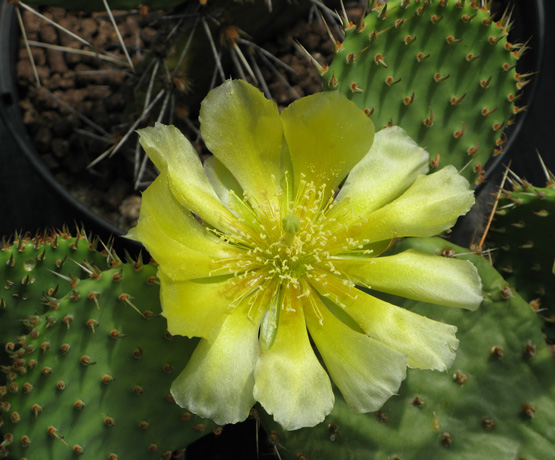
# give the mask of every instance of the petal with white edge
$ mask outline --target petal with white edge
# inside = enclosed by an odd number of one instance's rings
[[[238,422],[247,418],[255,401],[253,394],[254,380],[254,370],[258,356],[258,332],[260,317],[252,321],[243,309],[238,309],[227,317],[213,343],[202,338],[183,372],[172,383],[170,391],[177,404],[203,417],[211,419],[221,425]]]
[[[389,303],[356,289],[346,291],[340,280],[328,278],[326,286],[316,285],[317,290],[322,294],[330,290],[330,283],[336,283],[333,287],[334,298],[341,306],[343,311],[353,319],[368,336],[400,352],[408,357],[408,366],[417,368],[444,371],[450,368],[455,358],[459,342],[455,335],[457,327],[430,319]]]
[[[358,257],[350,258],[346,257],[334,259],[334,266],[360,285],[367,286],[374,290],[388,293],[411,299],[447,306],[476,310],[483,300],[481,280],[476,268],[471,262],[462,260],[432,255],[410,249],[396,255],[366,259]]]
[[[326,183],[328,194],[332,193],[349,172],[369,151],[374,137],[374,125],[364,112],[339,92],[332,91],[311,95],[295,101],[288,107],[284,109],[281,115],[285,137],[291,157],[294,175],[295,189],[297,189],[301,177],[319,187]]]
[[[330,375],[342,394],[351,410],[357,413],[376,411],[392,396],[396,394],[406,375],[407,357],[401,353],[369,337],[350,328],[338,319],[320,302],[316,301],[316,306],[305,308],[309,332],[319,351]]]
[[[305,427],[310,427],[322,422],[327,414],[333,409],[334,397],[329,378],[316,357],[309,340],[301,305],[296,311],[284,309],[280,311],[276,337],[270,349],[262,354],[255,368],[255,379],[254,396],[269,414],[273,414],[276,422],[280,423],[285,430],[294,430]]]
[[[280,179],[280,175],[283,135],[283,130],[277,105],[264,97],[263,92],[242,80],[229,80],[208,93],[202,103],[199,117],[203,139],[209,149],[233,175],[246,193],[254,195],[259,199],[265,195],[271,198],[276,196]]]
[[[179,203],[171,192],[166,173],[162,173],[143,193],[142,197],[140,214],[138,225],[130,230],[127,237],[140,241],[148,250],[157,262],[164,267],[166,274],[174,279],[190,279],[207,277],[220,266],[222,261],[241,255],[241,251],[225,244],[214,235],[208,231]],[[226,274],[226,270],[217,272],[217,274]]]
[[[157,122],[154,127],[150,127],[138,130],[141,145],[160,172],[167,174],[171,191],[178,201],[190,211],[220,230],[233,230],[232,222],[234,218],[228,209],[223,205],[213,189],[205,174],[197,152],[181,132],[174,126],[168,126]]]
[[[350,199],[349,208],[355,216],[365,216],[399,197],[419,177],[427,173],[429,156],[428,152],[422,148],[401,128],[397,126],[385,128],[376,133],[371,149],[349,174],[337,197],[338,202],[347,197]]]
[[[367,239],[371,242],[386,240],[391,238],[411,236],[426,237],[435,235],[453,226],[460,215],[465,215],[474,203],[474,193],[469,187],[469,182],[450,164],[439,171],[429,175],[420,177],[397,199],[368,215],[366,224],[354,231],[358,239]]]

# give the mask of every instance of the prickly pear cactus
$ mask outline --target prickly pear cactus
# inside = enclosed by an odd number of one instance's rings
[[[159,288],[156,277],[156,267],[138,262],[118,265],[102,272],[96,271],[77,283],[73,277],[66,287],[69,291],[67,295],[58,298],[53,292],[47,299],[49,309],[46,313],[28,316],[24,323],[29,329],[26,335],[14,334],[6,346],[12,362],[2,370],[8,375],[6,385],[0,387],[0,422],[3,440],[0,444],[0,457],[54,460],[72,459],[80,456],[94,460],[103,459],[132,458],[149,459],[172,458],[172,453],[208,433],[221,431],[213,423],[197,417],[178,407],[169,395],[170,384],[185,364],[196,345],[196,341],[167,335],[165,319],[160,315]],[[10,307],[11,297],[5,302]]]
[[[458,326],[459,349],[452,369],[446,373],[416,370],[410,371],[397,396],[389,400],[380,411],[372,414],[353,415],[338,392],[334,409],[322,424],[314,428],[284,432],[260,411],[263,423],[282,459],[298,459],[389,460],[393,459],[412,460],[430,459],[439,460],[512,460],[516,459],[541,460],[552,458],[555,437],[555,364],[544,342],[536,314],[522,298],[508,287],[506,282],[485,259],[438,238],[405,240],[396,250],[412,248],[431,253],[471,260],[477,267],[482,277],[485,300],[478,311],[470,312],[454,309],[438,309],[432,305],[407,300],[404,307]]]
[[[513,181],[514,190],[503,190],[488,237],[490,246],[494,249],[491,254],[495,266],[505,277],[545,320],[545,331],[551,339],[555,339],[555,187],[555,181],[549,182],[547,187],[536,187],[518,178]]]
[[[324,76],[325,88],[340,90],[371,115],[377,127],[389,125],[400,125],[420,144],[430,152],[433,167],[454,164],[473,183],[482,181],[485,173],[483,167],[490,156],[500,154],[504,145],[503,129],[522,108],[514,105],[518,90],[528,83],[528,76],[516,73],[515,66],[518,59],[526,49],[525,45],[508,43],[507,36],[511,25],[509,15],[505,14],[498,22],[493,22],[487,8],[479,8],[476,1],[452,0],[392,0],[384,5],[373,8],[360,24],[346,24],[344,42],[338,45],[333,61]]]
[[[0,346],[3,346],[5,337],[23,332],[21,328],[23,319],[30,315],[39,315],[49,310],[48,297],[53,296],[62,296],[71,290],[71,284],[77,284],[80,280],[120,262],[116,255],[107,248],[100,247],[98,252],[99,241],[82,231],[73,236],[66,230],[49,233],[38,234],[31,238],[29,235],[16,235],[13,241],[3,240],[0,250],[0,281],[3,288],[0,294]]]

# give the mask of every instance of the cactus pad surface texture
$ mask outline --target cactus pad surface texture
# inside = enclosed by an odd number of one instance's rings
[[[159,287],[156,277],[156,266],[138,261],[127,264],[113,258],[104,272],[93,268],[91,263],[81,263],[85,277],[81,279],[74,275],[65,280],[59,277],[54,278],[60,287],[50,290],[51,283],[42,281],[40,276],[50,277],[49,269],[31,270],[34,281],[29,283],[50,292],[41,299],[34,296],[21,303],[21,296],[11,296],[18,282],[3,293],[4,311],[20,310],[24,317],[25,334],[6,330],[2,321],[2,337],[9,360],[2,368],[6,378],[5,384],[0,387],[0,420],[3,439],[0,443],[0,458],[59,460],[81,457],[95,460],[133,458],[149,459],[172,458],[172,454],[208,433],[219,430],[214,423],[199,418],[178,407],[169,395],[170,383],[184,366],[196,345],[196,341],[167,334],[165,319],[160,316]],[[58,237],[58,246],[53,250],[52,243],[36,242],[24,249],[25,243],[3,248],[3,256],[15,249],[11,270],[23,261],[29,265],[35,259],[35,267],[56,259],[64,242],[76,241]],[[75,251],[69,242],[67,264]],[[89,250],[87,242],[81,239],[79,245]]]
[[[432,305],[406,300],[403,307],[457,326],[460,343],[453,367],[446,373],[411,370],[398,395],[390,400],[377,413],[356,415],[350,412],[338,392],[334,410],[322,424],[314,428],[285,433],[268,419],[265,424],[282,459],[405,460],[433,459],[438,460],[548,460],[553,458],[555,439],[555,363],[540,332],[541,322],[525,300],[510,289],[503,277],[482,257],[439,238],[405,240],[394,249],[399,251],[410,248],[430,253],[467,259],[474,263],[482,278],[485,301],[475,313],[456,309],[439,309]]]
[[[544,331],[555,344],[555,177],[547,170],[547,187],[537,187],[513,175],[512,190],[503,189],[489,234],[489,245],[493,248],[492,255],[495,266],[507,280],[532,306],[544,320]]]
[[[510,44],[507,39],[511,23],[510,14],[506,13],[497,22],[493,21],[488,9],[478,7],[478,2],[454,0],[392,0],[385,4],[373,7],[367,16],[357,24],[345,22],[345,41],[337,44],[335,58],[323,76],[325,89],[341,91],[367,112],[377,126],[400,125],[422,146],[430,152],[433,167],[454,164],[471,183],[480,183],[485,176],[484,165],[491,156],[501,153],[506,137],[503,130],[521,109],[514,104],[518,97],[518,90],[527,84],[529,75],[517,74],[515,64],[527,47],[522,44]]]

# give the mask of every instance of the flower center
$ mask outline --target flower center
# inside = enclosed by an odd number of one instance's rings
[[[349,237],[350,226],[361,224],[352,215],[348,198],[334,203],[333,195],[326,191],[326,185],[317,187],[311,182],[301,180],[293,199],[287,202],[280,197],[239,197],[231,191],[228,205],[237,219],[230,223],[234,229],[233,234],[216,233],[229,244],[243,250],[243,255],[233,259],[220,260],[213,275],[221,270],[235,275],[229,279],[231,293],[242,292],[232,303],[234,307],[245,301],[253,308],[268,308],[273,311],[268,321],[274,325],[277,313],[275,309],[296,309],[288,299],[307,296],[309,301],[315,286],[326,287],[332,298],[334,289],[342,290],[354,288],[354,283],[335,268],[333,256],[337,254],[362,252],[367,253],[373,252],[364,246],[367,242],[361,242]]]

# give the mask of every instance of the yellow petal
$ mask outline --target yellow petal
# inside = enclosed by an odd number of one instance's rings
[[[296,310],[281,309],[279,317],[279,323],[275,339],[270,349],[262,355],[257,364],[255,371],[255,380],[254,395],[268,413],[274,415],[275,420],[287,430],[294,430],[304,427],[310,427],[322,422],[327,414],[333,409],[334,397],[329,378],[316,357],[309,341],[302,308],[299,303]]]
[[[233,228],[233,216],[221,202],[208,181],[197,153],[190,143],[176,127],[156,123],[155,127],[151,127],[138,130],[140,137],[140,142],[145,151],[156,166],[162,173],[166,173],[171,191],[178,201],[190,211],[198,216],[204,221],[221,230],[228,230]]]
[[[258,356],[258,330],[261,318],[250,319],[243,309],[238,309],[227,316],[214,343],[202,339],[196,349],[186,367],[172,384],[170,391],[177,404],[203,417],[210,418],[220,425],[239,422],[247,418],[255,400],[253,395],[254,377],[254,370]]]
[[[402,128],[395,126],[389,128],[385,128],[376,133],[371,149],[349,174],[343,186],[336,199],[339,201],[348,197],[350,201],[349,209],[355,216],[364,216],[396,199],[419,177],[428,172],[428,166],[429,154],[407,135]]]
[[[296,100],[282,112],[281,116],[286,140],[289,150],[293,167],[295,186],[297,188],[302,175],[307,182],[314,182],[317,188],[326,183],[328,193],[333,192],[348,173],[367,153],[371,147],[374,135],[374,125],[361,109],[338,92],[326,92],[312,95]]]
[[[245,192],[259,198],[266,194],[270,197],[276,196],[280,178],[283,132],[278,109],[275,103],[266,99],[258,89],[242,80],[229,80],[207,94],[202,103],[199,117],[201,124],[201,133],[208,148],[234,176]]]
[[[408,189],[396,200],[368,215],[366,223],[359,230],[355,230],[359,239],[367,239],[371,241],[379,241],[397,237],[413,236],[426,237],[435,235],[453,226],[459,216],[463,215],[474,205],[474,192],[469,189],[468,181],[458,173],[454,167],[450,165],[435,173],[417,178],[413,185]]]
[[[209,156],[203,164],[205,173],[211,185],[223,204],[227,206],[230,200],[230,191],[234,191],[235,195],[242,197],[244,195],[241,187],[228,169],[214,156]]]
[[[241,256],[243,252],[224,243],[211,233],[206,230],[175,198],[171,192],[166,173],[162,173],[147,189],[142,196],[141,209],[138,225],[130,230],[127,236],[141,242],[158,263],[163,267],[166,274],[174,279],[191,279],[209,277],[212,273],[220,275],[230,273],[234,269],[217,270],[225,260]]]
[[[314,298],[315,308],[306,307],[305,311],[309,332],[317,347],[334,382],[340,390],[350,408],[357,413],[376,411],[393,395],[397,392],[400,385],[406,374],[407,359],[405,355],[361,333],[355,331],[340,321],[318,300]]]
[[[357,283],[375,290],[392,294],[416,300],[454,307],[476,310],[482,302],[481,280],[474,265],[467,261],[427,254],[414,250],[409,250],[391,256],[372,258],[337,258],[334,262],[335,267]]]
[[[181,335],[191,337],[202,337],[210,342],[214,341],[223,323],[233,308],[229,305],[233,300],[234,291],[228,279],[217,278],[213,279],[208,278],[200,281],[174,281],[164,273],[163,268],[157,273],[161,283],[161,290],[160,294],[163,316],[167,318],[168,331],[173,335]]]
[[[368,336],[400,352],[408,357],[408,367],[445,371],[450,368],[455,358],[455,352],[458,347],[458,341],[455,334],[458,329],[454,326],[438,322],[396,306],[356,289],[347,290],[341,281],[331,277],[327,277],[325,286],[320,284],[316,286],[321,295],[333,292],[329,299],[341,305],[341,312],[348,314]]]

